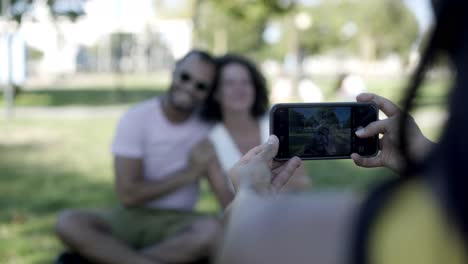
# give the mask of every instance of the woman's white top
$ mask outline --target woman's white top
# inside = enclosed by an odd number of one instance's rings
[[[216,152],[217,157],[221,167],[225,175],[227,175],[227,171],[229,171],[235,163],[241,159],[242,154],[229,132],[222,122],[220,122],[214,126],[208,137],[212,144]],[[259,122],[261,135],[261,143],[266,142],[269,136],[269,122],[268,118],[262,118],[257,122]]]

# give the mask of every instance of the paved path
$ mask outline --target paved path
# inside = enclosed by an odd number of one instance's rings
[[[129,106],[115,106],[95,107],[91,107],[72,106],[68,107],[16,107],[14,110],[14,119],[30,119],[43,118],[47,119],[54,118],[64,118],[71,119],[92,118],[113,117],[117,117],[121,115]],[[5,113],[5,109],[0,109],[0,120],[5,120],[6,116]]]
[[[16,107],[14,113],[14,118],[19,119],[55,119],[53,118],[61,119],[65,118],[70,119],[97,118],[109,117],[112,118],[117,118],[123,114],[130,106],[108,106],[100,107],[78,106],[70,106],[68,107]],[[429,110],[421,110],[415,113],[415,118],[421,127],[433,127],[441,125],[446,119],[446,114],[440,111],[428,109]],[[0,120],[5,121],[5,110],[3,107],[0,111]],[[382,114],[380,118],[384,118]]]

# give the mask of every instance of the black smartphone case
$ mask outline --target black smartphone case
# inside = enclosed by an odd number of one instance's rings
[[[286,107],[291,108],[309,107],[312,105],[323,107],[349,107],[362,105],[363,106],[370,105],[374,108],[376,112],[377,120],[379,120],[379,111],[378,107],[375,103],[353,102],[341,102],[339,103],[281,103],[273,105],[270,111],[269,115],[270,131],[270,135],[274,134],[273,133],[274,121],[274,117],[273,115],[278,108]],[[350,159],[350,156],[337,156],[329,157],[323,156],[325,157],[301,157],[302,160],[323,160],[344,159]],[[376,137],[376,141],[377,148],[375,153],[368,155],[363,155],[363,157],[372,157],[377,155],[379,151],[379,139],[380,138]],[[280,161],[285,161],[290,158],[279,158],[275,157],[274,159]]]

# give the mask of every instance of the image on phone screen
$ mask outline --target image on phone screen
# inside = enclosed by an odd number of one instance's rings
[[[359,138],[355,135],[355,131],[361,127],[365,127],[370,123],[378,119],[378,109],[375,105],[368,103],[304,103],[300,104],[279,104],[273,107],[270,114],[270,132],[278,137],[280,141],[277,159],[287,159],[294,156],[297,156],[303,159],[329,159],[350,158],[351,153],[358,153],[364,156],[372,156],[377,154],[378,150],[378,136],[363,139]]]
[[[289,153],[294,156],[339,156],[348,155],[351,151],[351,114],[350,107],[325,107],[323,108],[289,108]]]

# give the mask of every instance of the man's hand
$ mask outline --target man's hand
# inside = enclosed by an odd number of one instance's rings
[[[208,139],[205,139],[193,147],[190,154],[189,163],[188,168],[197,173],[193,173],[194,180],[203,173],[208,171],[207,170],[210,162],[215,158],[216,158],[214,150],[212,145]]]
[[[297,157],[292,158],[286,162],[278,162],[273,160],[277,153],[279,144],[278,138],[272,134],[267,142],[252,149],[245,154],[233,167],[228,173],[236,192],[242,187],[251,188],[261,193],[270,193],[280,191],[289,181],[298,167],[301,165],[301,160]]]
[[[118,194],[121,201],[124,206],[129,207],[141,206],[146,203],[167,195],[182,187],[194,182],[207,171],[207,165],[214,156],[214,151],[211,146],[211,143],[206,140],[200,143],[192,149],[192,153],[190,154],[188,166],[184,169],[176,172],[162,180],[147,180],[143,175],[143,160],[116,156],[114,160],[116,177],[116,185]]]
[[[356,131],[356,135],[361,138],[366,138],[381,134],[384,136],[380,139],[380,152],[377,156],[369,158],[365,158],[356,153],[352,153],[351,157],[358,166],[367,167],[387,167],[398,173],[402,169],[403,163],[401,154],[399,151],[398,137],[399,133],[399,118],[401,118],[401,110],[394,103],[387,99],[377,95],[369,93],[363,93],[356,97],[358,102],[373,102],[378,105],[379,109],[389,118],[380,120],[371,123],[366,127]],[[421,159],[433,143],[424,136],[412,117],[408,118],[409,144],[409,151],[414,159]]]

